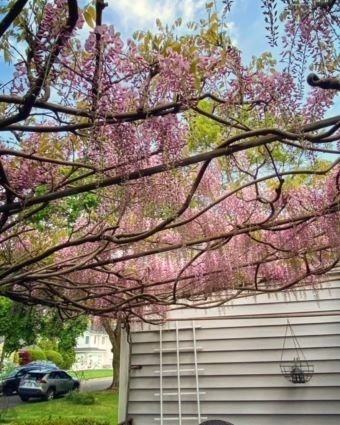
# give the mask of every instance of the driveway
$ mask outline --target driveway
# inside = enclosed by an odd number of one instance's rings
[[[112,381],[112,377],[108,378],[103,378],[87,380],[85,381],[81,381],[81,385],[80,389],[82,392],[97,391],[104,390],[108,388]],[[12,408],[18,405],[25,404],[16,394],[12,396],[0,396],[0,409]]]

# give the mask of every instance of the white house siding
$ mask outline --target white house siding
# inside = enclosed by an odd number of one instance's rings
[[[168,321],[162,328],[162,363],[160,367],[160,327],[145,324],[136,326],[130,336],[130,346],[123,338],[120,398],[120,421],[127,415],[134,419],[134,425],[169,424],[198,424],[207,419],[223,419],[235,425],[340,425],[340,280],[332,275],[327,286],[319,290],[298,290],[293,293],[240,299],[225,307],[206,311],[190,310],[172,313],[172,318],[182,319]],[[308,361],[314,365],[315,372],[310,381],[304,384],[293,384],[281,374],[280,365],[287,318]],[[293,348],[293,338],[288,334],[282,360],[292,360],[296,354]],[[195,373],[195,359],[193,347],[193,325],[195,329],[198,377]],[[131,367],[128,376],[128,348],[131,347],[130,361]],[[178,329],[178,352],[176,344],[176,325]],[[178,375],[177,358],[180,365]]]

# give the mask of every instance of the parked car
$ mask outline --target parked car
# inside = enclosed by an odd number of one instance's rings
[[[39,398],[43,400],[51,400],[58,395],[62,395],[74,390],[78,390],[80,386],[79,380],[71,376],[63,370],[47,370],[31,370],[25,375],[21,381],[18,389],[18,393],[22,401],[27,401],[31,398]]]
[[[43,368],[44,370],[49,369],[59,369],[53,362],[48,362],[40,361],[42,362],[35,361],[27,364],[27,365],[16,368],[6,376],[1,379],[0,384],[0,393],[3,393],[5,395],[11,395],[17,393],[19,385],[21,380],[27,373],[29,371],[34,369]]]

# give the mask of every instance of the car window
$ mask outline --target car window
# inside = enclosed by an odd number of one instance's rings
[[[69,376],[66,372],[60,371],[62,372],[59,372],[61,378],[64,379],[71,379],[70,374]]]
[[[45,376],[45,373],[29,372],[28,372],[26,376],[27,379],[32,379],[36,380],[41,379]]]
[[[60,378],[59,373],[57,372],[51,372],[49,375],[50,378],[52,379],[56,379]]]

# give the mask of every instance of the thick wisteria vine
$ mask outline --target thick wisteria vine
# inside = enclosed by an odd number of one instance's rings
[[[174,306],[204,308],[225,303],[234,298],[256,293],[288,290],[295,286],[318,285],[318,277],[337,265],[339,257],[340,233],[339,205],[340,171],[338,150],[340,117],[330,114],[340,82],[336,74],[336,28],[340,27],[336,2],[318,2],[262,1],[262,9],[270,47],[282,45],[282,62],[277,62],[269,51],[245,64],[240,50],[233,45],[228,35],[228,14],[237,6],[236,2],[209,2],[206,7],[206,18],[187,25],[178,18],[173,26],[159,23],[156,33],[138,31],[128,40],[122,39],[119,29],[102,23],[108,6],[101,0],[95,1],[82,10],[76,0],[16,0],[0,10],[0,47],[14,75],[1,78],[0,109],[0,293],[19,302],[57,307],[65,314],[88,313],[126,319],[133,317],[151,320]],[[86,40],[79,38],[90,27]]]

